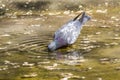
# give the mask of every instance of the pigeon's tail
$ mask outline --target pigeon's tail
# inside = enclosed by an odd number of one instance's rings
[[[73,20],[74,21],[83,13],[81,13],[77,15]]]
[[[91,17],[85,14],[87,13],[83,12],[81,18],[79,19],[80,23],[84,24],[85,23],[89,20],[91,19]]]
[[[84,12],[83,11],[81,18],[79,18],[79,21],[82,22],[86,13]]]

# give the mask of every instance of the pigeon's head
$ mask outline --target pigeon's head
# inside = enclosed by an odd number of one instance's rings
[[[83,11],[81,18],[78,20],[83,24],[84,24],[92,18],[89,16],[84,12]]]
[[[49,51],[53,51],[57,49],[58,47],[55,41],[51,42],[48,46],[48,49]]]

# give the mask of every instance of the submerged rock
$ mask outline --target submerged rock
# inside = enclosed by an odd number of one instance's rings
[[[109,64],[111,60],[110,58],[101,58],[100,61],[101,64]]]
[[[33,14],[32,10],[30,10],[25,14],[28,15],[32,15]]]
[[[24,62],[22,65],[26,67],[31,67],[35,65],[36,64],[32,63]]]
[[[101,32],[97,32],[94,34],[98,35],[102,33]]]
[[[112,43],[109,44],[111,45],[118,45],[120,44],[116,42],[112,42]]]
[[[67,77],[65,77],[61,79],[59,80],[68,80],[70,78]]]
[[[105,10],[96,10],[96,13],[107,13],[107,9],[103,9]]]
[[[49,61],[44,61],[46,62],[42,61],[44,62],[40,62],[36,63],[39,65],[40,64],[49,64],[51,62]]]
[[[67,15],[70,14],[70,10],[66,11],[65,11],[62,13]]]
[[[6,60],[5,59],[4,64],[12,65],[13,66],[17,66],[19,64],[14,62],[13,62]]]
[[[8,68],[7,64],[6,66],[2,66],[0,69],[0,71],[3,71],[8,69]]]
[[[53,16],[54,15],[58,15],[62,13],[60,12],[52,12],[48,13],[48,15]]]
[[[38,24],[33,24],[35,25],[31,25],[31,27],[40,27],[42,25]]]
[[[26,34],[29,35],[33,33],[35,31],[32,30],[30,31],[26,31],[22,34]]]
[[[112,38],[115,40],[120,40],[120,37],[114,37],[116,38]]]
[[[110,26],[102,25],[104,26],[100,26],[100,28],[110,28]]]
[[[99,21],[97,19],[92,19],[91,21],[95,22]]]
[[[7,60],[5,60],[4,63],[6,64],[10,64],[11,62]]]
[[[85,79],[87,77],[83,76],[82,75],[81,79]]]
[[[44,66],[45,69],[49,70],[60,69],[56,67],[59,65],[56,63],[55,63],[51,66]]]
[[[2,69],[2,70],[6,70],[9,69],[5,67],[3,68]]]
[[[110,59],[108,58],[101,58],[100,61],[110,61]]]
[[[98,80],[104,80],[102,78],[98,78]]]
[[[110,64],[108,63],[115,64],[120,63],[120,59],[118,58],[102,58],[101,60],[100,58],[100,63],[105,64]]]
[[[5,43],[8,44],[8,45],[13,43],[10,41],[9,41]]]
[[[94,69],[92,67],[88,67],[88,70]]]
[[[0,36],[4,37],[8,37],[12,35],[9,34],[4,34]]]
[[[8,52],[3,53],[7,56],[11,56],[12,54]]]
[[[120,70],[120,67],[116,67],[115,70]]]
[[[35,73],[31,73],[29,74],[23,75],[22,78],[32,78],[37,76],[39,75]]]
[[[61,75],[63,78],[59,80],[69,80],[71,78],[75,78],[80,79],[80,77],[78,76],[76,76],[71,73],[61,73]]]
[[[20,66],[21,65],[17,65],[13,66],[13,68],[19,68]]]

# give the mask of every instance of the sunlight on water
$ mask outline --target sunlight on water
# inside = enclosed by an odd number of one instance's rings
[[[75,44],[64,47],[57,50],[53,52],[49,52],[47,48],[48,45],[53,39],[54,32],[59,29],[59,27],[71,19],[72,19],[81,12],[82,12],[82,10],[74,11],[69,10],[61,11],[44,11],[40,13],[34,14],[37,12],[32,11],[32,10],[20,12],[12,14],[12,11],[11,13],[7,13],[3,16],[0,19],[0,57],[1,57],[0,62],[0,79],[9,79],[24,80],[22,79],[29,80],[64,80],[118,80],[120,77],[119,70],[120,72],[120,64],[119,66],[120,60],[120,49],[119,51],[120,45],[120,33],[119,14],[117,14],[120,8],[118,9],[109,8],[110,3],[105,3],[103,9],[99,7],[103,5],[98,5],[98,9],[94,8],[91,10],[86,8],[86,12],[92,16],[92,20],[86,24],[84,26],[78,39]],[[26,10],[32,7],[29,4],[25,6],[20,6],[21,3],[18,3],[17,7],[19,7],[24,10],[24,7]],[[79,5],[79,8],[83,8],[85,6]],[[71,9],[73,9],[68,6],[67,8]],[[56,5],[56,9],[58,9],[58,6]],[[49,2],[46,4],[50,4]],[[32,4],[36,4],[38,3],[34,3]],[[53,6],[49,6],[52,7],[53,9]],[[92,2],[95,3],[95,1]],[[76,5],[73,6],[76,7]],[[37,7],[34,8],[37,9]]]

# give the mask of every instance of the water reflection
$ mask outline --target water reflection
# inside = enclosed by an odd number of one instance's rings
[[[56,59],[61,59],[74,60],[80,59],[82,55],[80,55],[82,54],[76,51],[63,53],[63,52],[58,51],[55,53],[53,54],[56,54]]]
[[[83,55],[79,52],[78,51],[68,52],[63,53],[63,52],[58,51],[52,54],[53,56],[54,54],[55,59],[59,62],[63,64],[72,65],[81,65],[79,64],[85,61],[85,60]]]
[[[52,39],[52,34],[57,30],[59,26],[65,22],[65,21],[66,20],[68,20],[69,16],[61,15],[57,15],[62,17],[50,16],[49,15],[46,19],[44,16],[39,18],[33,17],[29,18],[24,17],[24,19],[20,18],[14,19],[6,19],[1,22],[0,35],[0,56],[1,58],[0,63],[1,61],[0,70],[2,75],[3,71],[7,76],[12,77],[16,77],[20,78],[19,74],[20,75],[27,72],[28,72],[28,74],[30,69],[32,73],[37,72],[39,77],[36,76],[38,78],[42,77],[46,79],[44,75],[50,76],[49,78],[57,77],[55,76],[61,74],[62,74],[63,70],[65,73],[71,73],[74,75],[78,74],[80,76],[85,76],[87,80],[91,80],[87,78],[89,78],[93,77],[92,79],[96,80],[96,74],[104,78],[105,76],[108,77],[104,79],[109,79],[109,77],[104,74],[108,74],[112,77],[114,75],[119,73],[120,72],[114,70],[120,70],[119,65],[120,61],[120,57],[119,52],[120,54],[120,48],[119,44],[120,44],[119,32],[118,32],[120,29],[117,27],[112,28],[112,26],[109,28],[106,27],[102,28],[98,26],[98,24],[100,24],[104,26],[102,23],[98,22],[97,26],[95,25],[95,21],[90,24],[94,25],[90,27],[85,26],[82,31],[81,35],[78,40],[73,46],[69,46],[65,48],[57,50],[54,52],[48,52],[47,50],[47,46]],[[5,76],[0,75],[0,77],[5,78],[7,77]],[[112,25],[116,25],[116,23],[112,23]],[[14,74],[10,74],[7,72],[13,73],[15,73]],[[120,74],[116,77],[119,78]],[[17,72],[17,76],[13,75],[16,74]],[[14,65],[13,66],[14,63],[18,63]],[[8,66],[7,68],[3,66]],[[85,54],[85,53],[89,53],[90,54]],[[63,16],[65,19],[63,20]],[[57,19],[59,19],[59,23]],[[48,71],[51,70],[53,71]],[[53,73],[52,75],[50,74]]]

